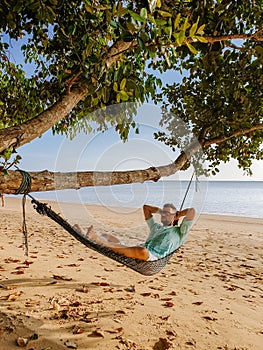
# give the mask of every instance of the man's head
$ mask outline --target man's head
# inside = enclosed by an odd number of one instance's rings
[[[173,226],[175,219],[176,221],[176,216],[177,210],[175,206],[171,203],[166,203],[168,204],[164,204],[163,209],[161,215],[161,221],[164,226]]]

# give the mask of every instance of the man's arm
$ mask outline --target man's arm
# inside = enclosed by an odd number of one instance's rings
[[[161,209],[157,207],[153,206],[145,205],[143,207],[144,217],[145,215],[145,220],[147,220],[151,218],[152,216],[152,214],[159,213],[159,214],[161,213]]]
[[[195,209],[193,208],[187,208],[181,211],[178,211],[176,217],[174,218],[179,219],[181,217],[185,216],[185,219],[189,220],[193,220],[195,216]]]

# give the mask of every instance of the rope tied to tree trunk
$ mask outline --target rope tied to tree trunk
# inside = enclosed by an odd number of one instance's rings
[[[23,216],[22,225],[22,229],[24,241],[25,251],[25,255],[28,256],[28,233],[26,223],[26,209],[25,211],[26,197],[31,190],[31,186],[32,180],[30,174],[27,172],[17,168],[17,169],[20,173],[22,176],[22,181],[20,185],[20,186],[15,193],[16,194],[23,194],[22,201],[22,208]]]
[[[20,169],[18,169],[18,170],[22,176],[22,181],[19,188],[16,190],[15,194],[22,194],[26,195],[30,192],[31,188],[31,185],[32,181],[31,177],[29,173]]]

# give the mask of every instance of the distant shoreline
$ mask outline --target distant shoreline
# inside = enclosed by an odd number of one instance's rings
[[[82,206],[90,208],[94,207],[103,209],[101,208],[117,211],[121,211],[123,215],[132,211],[138,211],[142,209],[141,207],[136,208],[134,207],[107,206],[105,206],[99,204],[95,204],[72,202],[67,201],[59,202],[55,200],[36,198],[38,201],[49,204],[51,207],[54,206],[54,211],[58,206],[65,207],[82,207]],[[203,218],[207,218],[217,220],[219,215],[220,219],[225,221],[229,220],[233,220],[243,222],[251,221],[251,223],[260,221],[263,226],[263,217],[256,217],[239,215],[222,213],[212,213],[202,212],[197,215]],[[12,195],[7,195],[5,207],[6,209],[17,210],[21,208],[21,201],[22,197],[20,195],[16,196]],[[30,204],[31,200],[28,196],[27,201],[27,206],[29,209],[34,211],[33,206]],[[0,214],[1,212],[1,206],[0,208]]]

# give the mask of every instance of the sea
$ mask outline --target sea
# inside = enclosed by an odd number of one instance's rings
[[[76,190],[67,190],[37,193],[31,195],[39,199],[55,200],[61,202],[71,202],[100,205],[108,207],[120,207],[129,209],[132,208],[140,208],[145,204],[153,205],[161,207],[165,203],[172,203],[178,208],[194,207],[199,214],[202,213],[259,218],[263,218],[263,181],[194,181],[189,185],[189,181],[169,180],[170,181],[149,182],[130,184],[109,186],[89,187]]]

